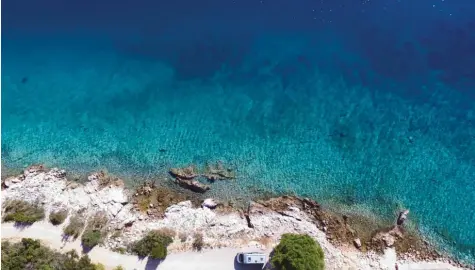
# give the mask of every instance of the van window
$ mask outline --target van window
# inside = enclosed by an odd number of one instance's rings
[[[248,262],[251,262],[251,257],[248,257]]]

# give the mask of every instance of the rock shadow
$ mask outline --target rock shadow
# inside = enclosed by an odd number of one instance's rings
[[[16,222],[14,222],[14,228],[21,231],[26,229],[32,226],[34,224],[30,223]]]
[[[87,247],[82,244],[81,245],[82,249],[82,253],[84,254],[88,254],[94,247]]]
[[[79,238],[77,237],[73,237],[75,236],[64,234],[63,232],[61,240],[63,244],[66,244],[68,242],[73,242],[77,240]]]

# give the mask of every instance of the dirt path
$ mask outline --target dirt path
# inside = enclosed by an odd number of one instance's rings
[[[238,265],[235,265],[234,258],[237,252],[242,251],[239,249],[234,249],[226,248],[211,250],[200,252],[186,252],[171,254],[164,261],[158,265],[156,261],[146,260],[148,259],[140,260],[135,256],[119,254],[111,251],[102,247],[96,247],[88,253],[92,261],[96,263],[99,262],[106,266],[106,270],[121,265],[126,269],[148,269],[171,270],[199,270],[220,269],[224,270],[245,269],[261,269],[260,267],[248,268],[243,268]],[[14,227],[13,223],[2,223],[1,228],[1,235],[2,239],[11,239],[32,238],[41,240],[50,247],[58,250],[67,251],[74,249],[80,254],[81,250],[80,240],[72,242],[63,243],[61,234],[62,230],[46,222],[37,222],[31,226],[23,229],[19,229]],[[251,251],[249,248],[245,251]]]

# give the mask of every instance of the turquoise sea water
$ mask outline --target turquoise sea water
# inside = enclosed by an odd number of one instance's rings
[[[415,4],[410,1],[345,1],[292,3],[288,1],[180,1],[165,3],[116,1],[112,3],[43,1],[39,3],[22,0],[3,2],[2,41],[2,160],[8,167],[20,167],[39,162],[81,172],[104,168],[131,181],[166,172],[169,167],[220,160],[238,171],[236,185],[220,185],[215,192],[218,196],[253,196],[257,186],[261,191],[292,192],[329,204],[335,202],[369,209],[385,217],[391,217],[398,206],[407,207],[424,232],[461,258],[474,262],[475,252],[475,20],[475,6],[467,1],[425,1]]]

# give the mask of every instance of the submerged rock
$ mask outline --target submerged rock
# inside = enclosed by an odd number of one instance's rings
[[[219,180],[234,179],[235,177],[235,172],[229,168],[225,168],[221,162],[216,162],[216,164],[208,164],[205,169],[205,173],[202,176],[206,178],[211,181]]]
[[[196,168],[192,165],[189,166],[184,168],[171,168],[169,172],[170,172],[171,175],[177,178],[188,180],[194,179],[195,177],[199,176],[197,172],[196,173]]]
[[[176,178],[176,182],[182,187],[190,190],[196,192],[200,193],[204,193],[209,190],[210,190],[210,186],[208,185],[202,184],[201,182],[194,180],[188,180],[184,179]]]

